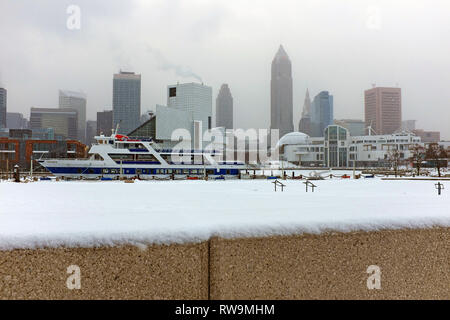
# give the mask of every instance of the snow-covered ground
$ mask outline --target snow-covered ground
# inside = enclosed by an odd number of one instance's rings
[[[378,230],[388,228],[416,228],[438,226],[450,226],[450,183],[439,197],[435,188],[435,181],[383,181],[379,179],[333,179],[313,182],[319,187],[314,191],[306,193],[302,181],[291,180],[283,181],[286,185],[285,192],[275,191],[271,180],[189,181],[137,181],[132,184],[115,181],[99,182],[63,182],[47,181],[27,183],[0,182],[0,249],[70,246],[80,246],[89,247],[103,245],[154,243],[177,243],[206,240],[213,235],[230,237],[299,234],[304,232],[317,233],[328,231]]]

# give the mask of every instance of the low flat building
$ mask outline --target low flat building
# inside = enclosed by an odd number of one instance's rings
[[[427,131],[420,129],[416,129],[412,132],[416,135],[420,137],[422,142],[431,143],[436,143],[440,141],[440,132],[438,131]]]
[[[397,133],[385,135],[372,135],[352,137],[352,141],[350,146],[349,153],[350,166],[352,166],[354,160],[356,165],[357,166],[388,166],[390,153],[394,150],[398,150],[401,161],[407,161],[412,155],[410,148],[418,144],[423,146],[421,138],[410,132],[397,132]]]
[[[298,132],[288,134],[281,138],[278,144],[281,159],[302,166],[320,166],[337,168],[342,167],[352,168],[353,166],[360,167],[372,166],[370,167],[388,166],[390,153],[394,150],[398,150],[401,160],[406,161],[412,156],[411,149],[415,144],[423,145],[421,138],[410,132],[401,132],[385,135],[373,135],[351,136],[346,128],[338,125],[331,125],[324,129],[324,137],[312,138],[305,134]]]
[[[306,134],[299,132],[291,132],[282,137],[276,146],[279,148],[280,160],[286,161],[303,166],[322,166],[324,159],[324,137],[311,137]]]
[[[39,169],[38,159],[43,158],[82,158],[87,156],[87,149],[85,145],[78,141],[74,140],[66,140],[40,139],[38,134],[37,137],[32,130],[24,129],[11,129],[9,132],[9,137],[0,137],[0,171],[11,171],[15,165],[19,165],[22,170],[29,170],[33,159],[33,168]]]

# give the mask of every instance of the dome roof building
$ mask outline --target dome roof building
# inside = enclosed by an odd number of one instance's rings
[[[307,134],[300,132],[292,132],[285,135],[278,141],[277,146],[277,147],[281,147],[287,145],[308,145],[310,142],[310,138]]]

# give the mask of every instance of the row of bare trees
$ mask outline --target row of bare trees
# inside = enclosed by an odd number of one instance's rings
[[[441,175],[441,170],[443,167],[447,167],[448,160],[450,156],[450,152],[442,146],[437,143],[429,143],[426,149],[420,145],[414,145],[411,150],[412,155],[410,159],[415,167],[417,171],[417,175],[420,175],[420,170],[423,166],[424,162],[428,161],[432,163],[433,167],[437,169],[439,178]]]
[[[417,171],[417,175],[420,175],[420,171],[426,162],[431,163],[433,167],[437,169],[439,178],[441,175],[441,170],[443,167],[447,167],[448,160],[450,157],[450,152],[448,151],[442,146],[436,143],[430,143],[426,148],[418,144],[414,145],[411,149],[411,156],[408,160],[412,162],[414,167]],[[406,160],[402,158],[402,155],[398,149],[393,149],[388,152],[387,159],[394,171],[395,176],[397,176],[399,167]]]

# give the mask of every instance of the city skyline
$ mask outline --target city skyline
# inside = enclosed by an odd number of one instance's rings
[[[415,1],[416,5],[379,3],[383,23],[378,26],[368,24],[367,10],[372,4],[368,1],[354,2],[351,6],[328,1],[326,6],[307,1],[297,4],[285,4],[293,13],[282,12],[270,4],[251,16],[251,26],[246,29],[231,28],[230,22],[237,22],[238,27],[244,26],[234,4],[219,1],[206,7],[197,14],[195,10],[204,6],[194,1],[191,9],[175,3],[173,5],[192,14],[180,21],[188,26],[182,31],[186,39],[176,45],[161,38],[145,25],[143,16],[152,12],[167,19],[178,16],[162,4],[133,1],[128,6],[112,1],[103,16],[100,8],[82,0],[80,4],[82,21],[81,30],[66,30],[66,4],[44,4],[3,2],[0,7],[6,14],[5,27],[0,32],[5,40],[15,44],[0,53],[0,84],[8,90],[8,112],[22,112],[28,118],[31,106],[57,107],[56,91],[62,88],[85,91],[88,97],[88,119],[95,119],[96,112],[112,105],[110,76],[122,67],[145,75],[142,85],[142,110],[154,109],[156,104],[165,104],[165,88],[168,83],[196,81],[200,79],[212,87],[214,97],[224,81],[232,87],[235,104],[235,127],[255,127],[268,128],[270,124],[270,63],[274,51],[281,43],[289,53],[293,66],[293,121],[296,125],[300,119],[304,93],[308,87],[312,96],[323,90],[331,91],[335,99],[335,118],[364,118],[364,93],[374,82],[378,86],[401,86],[403,94],[403,120],[416,119],[420,128],[441,131],[443,139],[450,139],[448,96],[446,85],[450,80],[443,70],[448,70],[450,66],[440,39],[450,33],[445,13],[450,7],[443,1],[433,8],[420,5],[423,1]],[[129,30],[119,30],[112,20],[120,15],[136,18],[131,24]],[[32,34],[38,35],[43,42],[30,52],[21,48],[29,48]],[[395,40],[407,25],[414,37]],[[107,35],[94,27],[103,22],[111,30]],[[36,7],[34,18],[28,17],[30,10],[22,10],[24,5]],[[313,24],[311,20],[321,14],[326,17],[320,25]],[[167,30],[168,39],[178,29],[175,25]],[[48,52],[51,47],[52,59],[42,59]],[[301,23],[292,18],[299,15],[304,18]],[[422,18],[419,22],[413,19],[419,12]],[[320,40],[323,36],[329,38],[326,45]],[[155,20],[164,27],[168,27],[168,23]],[[287,13],[288,19],[281,19],[282,13]],[[133,31],[134,40],[126,38]],[[263,38],[257,30],[265,30]],[[226,47],[222,42],[229,37]],[[216,27],[207,29],[208,23]],[[269,12],[271,18],[264,22]],[[403,20],[397,20],[400,12]],[[149,35],[154,41],[148,42]]]

